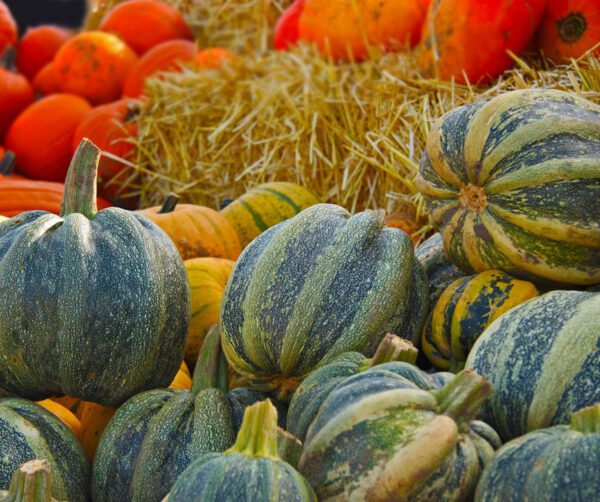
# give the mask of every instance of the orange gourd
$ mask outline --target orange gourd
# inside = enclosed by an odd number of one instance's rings
[[[557,63],[565,62],[572,58],[578,58],[595,47],[594,54],[600,57],[600,2],[596,0],[552,0],[547,3],[546,9],[538,35],[538,45],[546,56]]]
[[[276,24],[274,34],[274,48],[277,50],[286,50],[295,45],[298,41],[300,36],[299,29],[299,22],[304,6],[305,0],[295,0],[282,14]]]
[[[150,50],[139,59],[130,72],[124,84],[123,95],[132,98],[138,98],[143,94],[145,85],[145,80],[161,71],[176,71],[181,67],[181,63],[189,62],[193,60],[196,53],[196,47],[194,43],[187,40],[172,40],[160,44]]]
[[[356,60],[363,60],[369,56],[369,46],[391,50],[417,45],[426,13],[422,0],[330,0],[326,2],[319,0],[306,0],[301,14],[299,18],[298,33],[301,40],[315,43],[322,53],[330,53],[337,60],[348,60],[351,56]]]
[[[54,70],[54,66],[53,62],[50,62],[41,69],[36,75],[32,82],[35,92],[42,96],[61,93],[62,91]]]
[[[432,0],[424,26],[420,49],[419,65],[427,75],[436,75],[445,80],[453,78],[460,83],[482,83],[489,82],[514,65],[514,61],[506,51],[519,55],[523,52],[532,38],[541,20],[544,8],[545,0],[487,0],[483,2],[476,0]]]
[[[63,91],[79,95],[96,104],[106,103],[118,99],[121,94],[124,82],[129,72],[137,60],[136,54],[119,38],[110,34],[97,31],[81,33],[67,41],[58,51],[54,60],[54,70],[58,81]]]
[[[85,116],[91,109],[90,104],[83,98],[69,94],[57,94],[43,98],[36,102],[23,111],[15,120],[11,126],[6,136],[5,147],[14,152],[17,158],[17,165],[24,174],[33,179],[52,181],[64,181],[72,156],[72,138],[78,126]]]
[[[81,440],[81,425],[80,421],[74,413],[66,407],[51,399],[40,401],[36,403],[49,411],[62,421],[73,433],[78,440]]]
[[[46,65],[52,61],[55,55],[60,48],[71,36],[71,32],[65,28],[49,25],[44,25],[32,28],[29,27],[19,42],[16,60],[16,65],[20,72],[30,80],[34,79],[38,72]]]
[[[100,25],[100,30],[116,34],[128,44],[138,55],[142,55],[154,47],[169,40],[180,39],[192,40],[193,36],[189,27],[180,13],[173,7],[161,1],[153,0],[130,0],[116,6],[105,16]]]
[[[229,50],[222,48],[209,48],[198,51],[194,59],[194,63],[198,68],[205,69],[216,69],[221,67],[225,62],[232,61],[236,58]]]
[[[88,138],[104,152],[131,162],[135,149],[134,145],[129,140],[137,135],[137,124],[136,119],[141,110],[141,104],[137,101],[125,99],[99,106],[87,113],[79,125],[74,135],[72,145],[72,151],[75,151],[83,138]],[[102,154],[98,171],[98,190],[100,194],[108,198],[114,202],[131,208],[136,202],[133,198],[126,198],[127,192],[121,185],[131,174],[124,163]]]
[[[18,33],[18,27],[9,9],[5,3],[0,0],[0,53],[2,53],[7,46],[15,46],[17,41]]]
[[[14,72],[13,67],[14,50],[11,48],[6,48],[0,59],[0,141],[2,141],[15,118],[34,101],[34,94],[33,89],[25,76]]]

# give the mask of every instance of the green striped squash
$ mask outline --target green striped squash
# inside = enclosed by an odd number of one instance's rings
[[[294,468],[279,457],[278,448],[277,413],[271,402],[267,400],[255,404],[246,409],[242,425],[233,446],[223,453],[214,453],[201,456],[188,467],[177,480],[167,500],[173,502],[216,502],[224,500],[239,502],[317,502],[316,496],[308,483]]]
[[[352,216],[344,209],[336,205],[320,204],[309,208],[293,218],[266,231],[247,247],[236,264],[222,300],[221,315],[224,351],[233,369],[260,390],[275,391],[283,399],[288,399],[302,378],[319,365],[325,364],[343,352],[356,351],[371,356],[387,331],[411,340],[418,338],[428,306],[427,282],[423,270],[415,259],[412,243],[407,234],[397,229],[385,228],[383,211],[367,211]]]
[[[484,465],[492,458],[500,442],[495,432],[485,423],[471,420],[492,391],[490,383],[472,371],[466,370],[449,379],[444,375],[431,376],[405,363],[387,363],[350,377],[326,399],[308,431],[299,467],[314,489],[320,501],[367,500],[371,502],[395,500],[426,501],[462,501],[470,499]]]
[[[600,205],[597,200],[600,187],[600,107],[572,93],[549,90],[532,89],[509,92],[488,101],[481,101],[452,110],[440,119],[430,133],[416,184],[428,203],[433,225],[443,236],[444,246],[453,262],[469,274],[497,268],[517,277],[563,284],[586,285],[600,282]]]
[[[9,488],[14,474],[22,464],[36,459],[48,461],[53,474],[52,485],[52,494],[54,498],[71,502],[85,502],[89,500],[90,466],[86,455],[78,441],[69,429],[56,417],[42,407],[28,400],[17,398],[2,398],[0,402],[0,490]]]
[[[466,362],[466,367],[471,368],[487,378],[494,387],[495,393],[482,409],[482,418],[495,428],[504,440],[515,438],[535,429],[568,423],[571,413],[600,401],[600,295],[591,293],[571,291],[554,291],[531,300],[509,311],[492,323],[476,342]]]
[[[25,463],[16,470],[13,476],[8,490],[0,490],[0,502],[59,502],[52,495],[52,487],[51,468],[49,462],[45,460],[32,460]]]
[[[296,215],[303,210],[320,202],[314,194],[307,189],[297,184],[286,182],[271,182],[255,187],[222,209],[221,213],[237,231],[243,248],[247,246],[253,239],[269,228]]]
[[[571,418],[570,425],[560,425],[532,432],[511,441],[501,448],[494,459],[487,465],[477,488],[475,502],[585,502],[598,500],[600,492],[600,402],[590,407],[579,410]]]
[[[455,371],[462,369],[469,352],[477,339],[491,322],[512,308],[538,295],[538,291],[532,283],[516,279],[500,271],[493,270],[457,279],[444,292],[433,309],[431,318],[423,331],[422,342],[423,351],[432,364],[439,369]]]
[[[381,342],[373,358],[367,358],[359,352],[348,352],[340,355],[331,362],[316,369],[302,382],[294,394],[290,403],[287,425],[289,431],[303,442],[308,429],[326,398],[349,377],[381,364],[396,361],[400,361],[415,364],[418,351],[410,342],[391,334],[387,334]]]

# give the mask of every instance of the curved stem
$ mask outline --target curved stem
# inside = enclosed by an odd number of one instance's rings
[[[366,368],[393,361],[404,362],[415,365],[418,354],[418,351],[411,342],[395,335],[387,333],[380,343],[373,357],[367,361]]]
[[[171,193],[165,200],[161,208],[157,214],[165,214],[174,211],[180,199],[178,195]]]
[[[84,138],[79,145],[73,157],[66,177],[61,212],[63,218],[71,214],[78,213],[84,215],[89,219],[93,219],[97,212],[97,173],[101,152],[101,150],[88,139]]]
[[[263,401],[246,408],[241,427],[234,444],[231,448],[225,451],[225,454],[237,453],[245,455],[252,458],[267,457],[275,459],[279,459],[277,448],[278,439],[277,418],[277,411],[269,399]]]
[[[11,151],[6,151],[0,163],[0,175],[7,176],[11,175],[13,173],[16,162],[16,158],[15,154]]]
[[[585,434],[600,434],[600,402],[593,405],[579,410],[571,415],[571,428]]]
[[[227,375],[228,371],[228,367],[221,345],[220,337],[221,333],[218,325],[213,325],[207,334],[200,350],[194,371],[192,381],[192,393],[196,394],[204,389],[213,388],[218,388],[227,393],[228,378]]]

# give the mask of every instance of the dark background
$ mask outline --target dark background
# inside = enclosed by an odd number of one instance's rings
[[[76,28],[81,26],[84,17],[86,4],[86,0],[2,0],[10,9],[19,26],[20,32],[24,32],[27,27],[43,24],[54,24]]]

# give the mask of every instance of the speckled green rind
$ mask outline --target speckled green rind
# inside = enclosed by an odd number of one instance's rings
[[[24,399],[14,398],[0,399],[0,489],[8,489],[14,472],[24,463],[33,459],[47,459],[50,463],[53,477],[52,484],[52,495],[59,500],[68,500],[72,502],[84,502],[89,500],[90,465],[85,453],[77,440],[66,426],[52,414],[40,406]]]
[[[529,301],[504,314],[489,326],[475,344],[464,367],[472,368],[491,382],[495,390],[494,394],[482,408],[481,417],[495,429],[505,441],[535,429],[566,423],[574,411],[600,401],[600,331],[598,327],[600,316],[600,295],[591,293],[567,291],[555,291]]]
[[[286,404],[283,403],[271,396],[262,392],[252,389],[243,387],[239,387],[230,391],[228,394],[233,414],[234,427],[236,431],[241,427],[245,409],[249,406],[261,401],[268,399],[273,403],[277,411],[277,419],[279,427],[286,428],[288,408]]]
[[[190,312],[190,294],[184,267],[176,249],[166,234],[148,218],[117,208],[100,211],[91,221],[81,214],[71,214],[64,219],[46,212],[34,211],[23,213],[0,226],[0,374],[0,388],[6,394],[14,394],[36,400],[59,395],[68,395],[110,406],[117,406],[133,395],[152,388],[168,386],[180,366],[186,341]]]
[[[231,276],[223,298],[221,314],[223,348],[229,362],[238,373],[249,377],[255,386],[263,380],[277,390],[281,378],[302,377],[318,366],[347,351],[366,352],[384,336],[387,323],[404,308],[413,271],[414,255],[411,241],[405,233],[396,229],[384,228],[383,214],[369,210],[351,217],[343,208],[333,205],[319,204],[264,232],[244,250]]]
[[[584,285],[600,283],[600,206],[597,201],[600,184],[600,107],[572,93],[549,90],[531,89],[505,93],[491,100],[456,108],[441,118],[431,131],[416,183],[428,202],[433,226],[442,233],[445,248],[453,262],[468,273],[490,269],[500,269],[516,277],[560,284]],[[470,186],[483,188],[476,202]],[[471,202],[466,195],[471,189]]]

